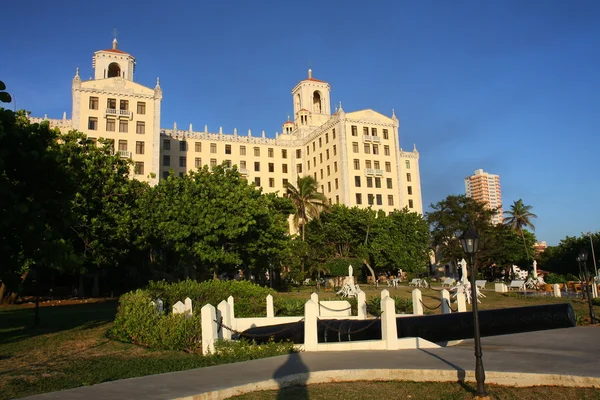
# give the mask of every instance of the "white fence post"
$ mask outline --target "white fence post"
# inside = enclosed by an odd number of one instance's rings
[[[266,298],[266,314],[267,318],[273,318],[274,316],[273,296],[270,293]]]
[[[450,302],[450,295],[448,291],[449,290],[443,289],[441,292],[441,310],[442,314],[446,314],[451,313]]]
[[[193,314],[192,301],[188,296],[186,299],[185,297],[184,304],[185,308],[184,313],[185,317],[188,318],[192,316]]]
[[[357,310],[358,319],[363,320],[367,318],[367,313],[366,296],[365,292],[361,290],[360,292],[359,290],[357,297],[357,301],[358,305]]]
[[[413,312],[414,315],[423,315],[422,294],[420,290],[415,288],[412,292]]]
[[[559,284],[554,284],[553,287],[553,291],[554,297],[561,297],[561,294]]]
[[[222,325],[231,328],[231,317],[230,306],[227,301],[224,300],[218,304],[217,309],[217,320],[222,321]],[[220,339],[231,340],[232,332],[228,329],[221,325],[221,329],[218,332],[218,338]]]
[[[216,312],[215,307],[210,304],[207,304],[201,308],[201,317],[202,339],[202,349],[203,355],[207,355],[210,353],[214,353],[215,349],[214,344],[217,338],[217,325],[215,321],[216,319]]]
[[[318,316],[318,304],[313,301],[309,299],[305,304],[304,329],[304,351],[318,351],[318,336],[317,332]]]
[[[183,303],[180,301],[178,301],[172,308],[173,311],[171,312],[174,314],[184,314],[186,310],[185,307],[184,303]]]
[[[163,314],[163,310],[164,304],[163,302],[159,297],[156,301],[156,303],[158,310],[157,310],[159,314]]]
[[[310,297],[311,300],[316,304],[317,304],[317,315],[320,316],[321,312],[320,302],[319,301],[319,297],[317,293],[313,292]]]
[[[465,312],[467,311],[466,306],[466,298],[464,293],[462,292],[458,292],[456,297],[456,301],[458,310],[458,312]]]
[[[594,280],[593,279],[591,284],[592,290],[592,298],[597,298],[598,296],[598,291],[597,286]]]
[[[391,297],[388,296],[381,300],[381,326],[382,338],[386,343],[386,349],[391,350],[396,350],[398,346],[397,327],[396,323],[395,302]]]
[[[229,296],[227,300],[228,303],[230,307],[229,308],[230,312],[231,326],[232,329],[237,330],[237,326],[235,316],[234,305],[234,303],[235,305],[233,296]]]
[[[387,289],[383,289],[385,290],[382,290],[380,295],[381,297],[382,302],[385,297],[389,297],[390,295],[389,291]]]

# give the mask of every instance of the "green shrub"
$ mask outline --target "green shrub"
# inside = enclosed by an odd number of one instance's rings
[[[600,306],[600,298],[593,298],[592,301],[593,305]]]
[[[412,300],[408,299],[403,299],[395,296],[391,296],[395,304],[395,312],[398,314],[412,314],[413,309],[413,305]],[[379,296],[371,298],[367,302],[367,312],[372,315],[379,315],[381,312],[381,299]]]
[[[544,281],[549,284],[554,284],[567,282],[565,276],[559,274],[553,273],[549,273],[544,277]]]
[[[300,316],[304,315],[304,311],[305,301],[297,299],[292,299],[277,297],[274,302],[275,315],[280,316]]]
[[[291,341],[277,342],[271,341],[259,345],[252,341],[243,339],[234,341],[217,341],[215,344],[215,353],[211,356],[219,358],[220,363],[227,362],[236,362],[256,359],[288,354],[295,352],[294,345]]]
[[[363,264],[362,260],[358,258],[333,258],[335,259],[328,260],[325,264],[325,266],[329,272],[328,275],[333,276],[348,276],[348,269],[349,265],[353,265],[353,276],[360,276],[360,272]]]

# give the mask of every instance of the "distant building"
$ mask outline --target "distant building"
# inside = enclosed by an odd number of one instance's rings
[[[535,257],[536,257],[543,253],[547,248],[548,247],[546,241],[539,241],[541,242],[536,242],[534,245],[534,251]]]
[[[483,171],[483,169],[477,169],[473,175],[465,178],[466,195],[480,202],[484,202],[489,209],[498,209],[498,212],[492,218],[492,224],[499,224],[503,222],[502,199],[501,195],[500,180],[499,175],[490,174]]]

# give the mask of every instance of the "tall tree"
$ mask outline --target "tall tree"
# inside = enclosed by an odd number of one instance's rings
[[[288,197],[292,202],[296,209],[294,216],[294,223],[301,228],[302,240],[305,241],[305,227],[309,220],[314,218],[318,219],[321,211],[329,208],[328,207],[326,196],[318,191],[318,182],[311,176],[298,177],[296,186],[290,183],[287,184],[286,191]]]
[[[507,217],[503,223],[515,231],[520,233],[527,256],[527,261],[530,261],[529,253],[523,232],[523,228],[530,228],[536,230],[531,220],[538,216],[531,212],[532,206],[524,204],[522,198],[512,203],[509,211],[506,211]]]

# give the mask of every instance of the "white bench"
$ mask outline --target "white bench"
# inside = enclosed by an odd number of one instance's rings
[[[450,287],[454,284],[455,280],[452,278],[446,278],[441,282],[441,286],[444,287]]]
[[[415,286],[420,287],[421,282],[420,282],[421,280],[417,278],[413,279],[412,279],[410,283],[409,281],[409,286]]]
[[[524,290],[525,288],[525,281],[523,280],[512,280],[508,287],[509,291],[511,289]]]
[[[477,288],[481,289],[485,289],[485,284],[488,282],[485,280],[476,280],[476,282],[475,283]]]

